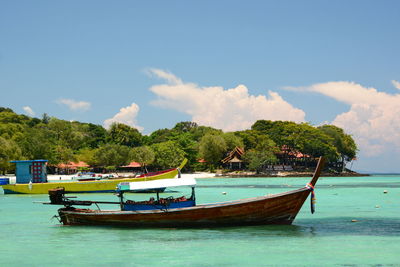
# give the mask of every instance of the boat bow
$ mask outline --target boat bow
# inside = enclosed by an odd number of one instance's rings
[[[325,158],[324,157],[320,157],[316,167],[315,171],[311,180],[306,186],[311,192],[310,204],[311,208],[311,213],[314,213],[315,211],[315,205],[316,199],[315,195],[314,188],[319,178],[323,167],[325,162]]]

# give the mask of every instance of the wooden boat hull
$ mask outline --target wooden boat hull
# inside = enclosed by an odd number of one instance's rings
[[[280,224],[291,224],[296,217],[304,202],[310,193],[311,189],[307,187],[279,194],[239,200],[230,202],[222,203],[200,205],[193,207],[166,210],[134,211],[106,211],[82,209],[77,209],[69,207],[59,209],[59,214],[61,222],[65,225],[105,225],[118,226],[141,227],[202,227],[255,225]]]
[[[5,194],[48,194],[49,189],[60,188],[65,188],[65,191],[71,193],[94,193],[115,192],[117,185],[122,182],[129,182],[148,181],[152,180],[173,178],[178,175],[180,168],[181,170],[188,160],[184,160],[181,165],[177,168],[162,172],[162,174],[145,177],[133,178],[111,179],[100,180],[86,181],[75,181],[53,182],[42,183],[20,184],[12,184],[2,185]]]

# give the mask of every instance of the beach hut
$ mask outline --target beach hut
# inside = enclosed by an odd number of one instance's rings
[[[47,182],[47,174],[46,165],[48,161],[49,160],[16,160],[14,161],[10,161],[11,163],[15,163],[16,165],[16,172],[15,170],[16,178],[16,183],[18,184],[31,183],[29,182],[36,183],[40,183]]]
[[[57,167],[56,171],[61,174],[73,174],[80,170],[85,169],[89,169],[90,166],[86,163],[82,161],[78,161],[80,162],[75,162],[61,163],[55,166]]]
[[[232,170],[241,170],[244,166],[243,167],[244,164],[242,158],[243,153],[244,155],[244,150],[243,148],[235,147],[232,151],[228,153],[228,154],[221,162],[224,164],[225,168],[228,168]]]
[[[117,168],[121,171],[126,172],[133,172],[140,173],[142,168],[141,164],[137,162],[133,161],[128,164],[129,165],[120,166]]]

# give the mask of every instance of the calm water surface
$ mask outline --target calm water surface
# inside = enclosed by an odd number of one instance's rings
[[[316,213],[311,214],[308,199],[292,226],[267,226],[196,229],[129,229],[125,228],[61,226],[56,219],[50,219],[56,213],[57,207],[32,203],[36,201],[47,201],[47,195],[3,195],[0,188],[0,266],[182,266],[370,266],[400,266],[400,176],[373,176],[352,178],[320,178],[316,188],[317,203]],[[309,179],[305,178],[236,178],[234,179],[198,179],[197,199],[199,203],[230,200],[287,191],[305,185]],[[108,194],[80,194],[80,199],[115,200],[115,196]],[[143,195],[133,197],[146,198],[151,196]]]

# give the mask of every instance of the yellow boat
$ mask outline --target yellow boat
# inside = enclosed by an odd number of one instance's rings
[[[48,189],[61,188],[65,188],[65,191],[77,193],[95,193],[114,192],[118,184],[122,182],[126,182],[147,181],[152,180],[173,178],[179,174],[181,169],[185,166],[187,159],[184,159],[180,166],[176,168],[152,173],[148,173],[135,178],[118,178],[84,181],[74,181],[52,182],[37,183],[11,184],[2,185],[5,194],[48,194]]]

